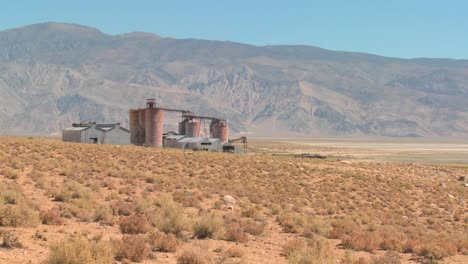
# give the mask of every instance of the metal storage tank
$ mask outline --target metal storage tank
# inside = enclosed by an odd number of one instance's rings
[[[179,135],[185,135],[186,132],[185,127],[187,121],[183,120],[185,121],[179,122],[178,127],[178,131]]]
[[[138,143],[139,145],[143,145],[145,142],[145,121],[146,123],[145,116],[145,109],[139,109],[138,112],[139,127],[137,137]]]
[[[163,110],[156,108],[149,108],[145,110],[145,144],[152,146],[158,147],[162,147],[163,139]]]
[[[188,137],[196,138],[200,137],[200,133],[201,125],[200,121],[196,120],[188,120],[190,121],[185,121],[185,135]]]
[[[214,138],[219,138],[219,131],[218,131],[216,123],[213,121],[210,125],[210,129],[211,137]]]
[[[225,143],[227,143],[229,140],[228,130],[228,126],[226,121],[220,121],[218,126],[219,126],[219,138],[222,144]]]
[[[129,112],[129,116],[130,136],[130,143],[133,144],[138,145],[140,144],[139,139],[139,132],[140,128],[139,123],[139,110],[130,110]]]
[[[213,121],[213,122],[210,127],[212,138],[216,138],[220,139],[221,143],[226,143],[229,141],[228,132],[228,126],[226,121],[224,120],[216,120],[218,121]]]

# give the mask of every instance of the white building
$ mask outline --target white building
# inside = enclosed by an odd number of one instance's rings
[[[171,148],[188,149],[195,150],[212,151],[219,152],[223,150],[221,144],[220,139],[216,138],[197,138],[187,137],[183,135],[169,135],[164,138],[163,145],[165,147]]]
[[[120,123],[112,124],[81,123],[77,124],[73,124],[72,127],[62,130],[62,140],[67,142],[89,143],[94,144],[108,144],[125,145],[130,144],[130,134],[128,129],[120,127]]]

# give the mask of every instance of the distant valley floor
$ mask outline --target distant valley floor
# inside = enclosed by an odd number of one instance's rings
[[[254,153],[263,153],[292,154],[307,153],[323,155],[341,159],[360,160],[391,161],[404,162],[415,162],[445,164],[460,167],[468,167],[468,140],[459,139],[421,138],[328,138],[292,139],[254,139],[250,140],[250,150]]]

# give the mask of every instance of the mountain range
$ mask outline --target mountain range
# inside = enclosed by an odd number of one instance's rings
[[[78,25],[58,23],[42,23],[0,32],[0,134],[19,135],[58,135],[62,129],[80,121],[119,122],[128,126],[128,109],[144,107],[145,98],[156,98],[158,106],[190,110],[200,115],[219,116],[228,120],[232,134],[246,134],[253,137],[362,136],[419,137],[424,136],[468,136],[468,60],[418,58],[414,59],[392,58],[362,53],[333,51],[311,46],[257,46],[225,41],[167,38],[148,33],[136,32],[119,35],[108,35],[96,29]],[[178,116],[168,115],[167,129],[173,128]]]

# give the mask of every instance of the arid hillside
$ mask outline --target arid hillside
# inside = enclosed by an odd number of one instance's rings
[[[0,263],[149,263],[289,263],[293,264],[324,263],[336,264],[431,263],[468,263],[468,218],[466,201],[467,187],[459,178],[468,174],[465,169],[413,164],[307,159],[271,156],[267,153],[259,154],[239,155],[146,148],[62,143],[51,139],[2,137],[0,143]]]
[[[146,98],[156,98],[160,106],[190,110],[203,115],[216,116],[228,119],[233,133],[241,132],[258,137],[365,135],[402,137],[439,136],[468,136],[468,61],[444,59],[400,59],[360,53],[333,51],[311,46],[292,45],[288,46],[256,46],[225,41],[165,38],[145,33],[131,33],[120,35],[108,35],[96,29],[83,26],[57,23],[43,23],[0,32],[0,135],[42,135],[59,134],[61,130],[74,122],[87,121],[127,123],[129,108],[142,107]]]

